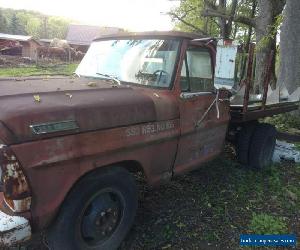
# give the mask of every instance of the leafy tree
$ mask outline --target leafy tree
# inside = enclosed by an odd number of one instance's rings
[[[262,92],[265,73],[265,68],[272,50],[276,53],[276,38],[279,19],[285,4],[285,0],[199,0],[181,0],[180,7],[169,14],[178,21],[188,26],[195,31],[200,31],[199,33],[215,36],[216,32],[211,33],[204,28],[205,18],[211,18],[211,22],[215,23],[215,30],[217,29],[219,36],[226,38],[237,38],[244,41],[248,46],[252,39],[255,39],[257,44],[255,81],[253,90],[256,92]],[[271,68],[271,78],[275,83],[275,56]],[[187,29],[182,24],[176,27]],[[254,29],[255,34],[252,33]]]
[[[24,25],[21,23],[16,13],[14,13],[10,21],[9,30],[11,34],[22,35],[27,35],[27,33],[26,33]]]
[[[30,35],[38,39],[41,38],[54,38],[65,39],[68,26],[71,21],[65,18],[48,16],[42,14],[38,12],[32,11],[23,10],[3,9],[0,8],[0,32],[13,34],[24,35]]]
[[[3,13],[3,12],[0,8],[0,32],[4,33],[7,32],[7,20]]]
[[[25,28],[26,32],[35,38],[40,38],[41,30],[41,22],[40,18],[34,17],[29,19],[28,19],[26,23]]]
[[[168,13],[172,18],[175,23],[176,21],[176,29],[182,30],[190,32],[196,32],[202,35],[213,35],[218,36],[219,30],[216,22],[212,18],[208,18],[201,16],[201,14],[205,8],[205,4],[204,0],[188,0],[186,1],[181,1],[180,7]]]
[[[49,17],[48,24],[48,34],[50,38],[54,38],[65,39],[66,37],[67,32],[69,24],[69,21],[65,19],[58,17]]]

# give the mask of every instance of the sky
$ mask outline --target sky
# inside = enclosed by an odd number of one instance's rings
[[[169,16],[162,14],[179,5],[179,1],[169,0],[82,0],[73,1],[69,0],[0,0],[0,7],[4,8],[23,9],[39,11],[45,14],[67,17],[73,20],[78,20],[80,23],[85,24],[96,25],[110,27],[118,27],[128,29],[132,31],[166,30],[172,29],[173,25]]]

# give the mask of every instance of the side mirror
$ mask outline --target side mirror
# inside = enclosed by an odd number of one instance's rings
[[[231,90],[235,83],[235,68],[238,44],[231,40],[224,40],[222,39],[218,41],[217,48],[216,61],[215,70],[214,85],[216,89],[227,88],[225,89]]]

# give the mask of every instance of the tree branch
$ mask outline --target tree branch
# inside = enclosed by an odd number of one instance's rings
[[[256,27],[256,23],[254,18],[250,18],[245,16],[237,16],[233,18],[234,23],[235,22],[239,22],[239,23],[247,25],[252,27]]]
[[[196,31],[202,34],[203,35],[207,35],[207,33],[203,30],[196,26],[184,20],[184,18],[179,16],[176,13],[170,12],[167,14],[178,20],[184,24],[190,27]]]
[[[254,18],[251,18],[243,16],[238,15],[236,16],[232,16],[222,12],[215,10],[207,9],[203,11],[202,14],[205,17],[217,17],[222,18],[228,20],[232,19],[234,22],[238,22],[249,26],[255,27],[256,23]]]

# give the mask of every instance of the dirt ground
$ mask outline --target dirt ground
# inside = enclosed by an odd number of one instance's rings
[[[134,226],[119,250],[158,249],[198,249],[203,250],[226,249],[239,249],[239,235],[249,233],[293,233],[300,236],[300,166],[292,163],[286,163],[274,166],[262,172],[248,170],[236,163],[230,154],[226,154],[214,161],[203,166],[199,169],[183,176],[177,177],[173,181],[153,190],[143,184],[143,180],[139,180],[140,192],[140,198],[138,211]],[[48,249],[37,240],[29,246],[21,249]],[[261,213],[267,218],[271,218],[271,221],[257,219]]]

